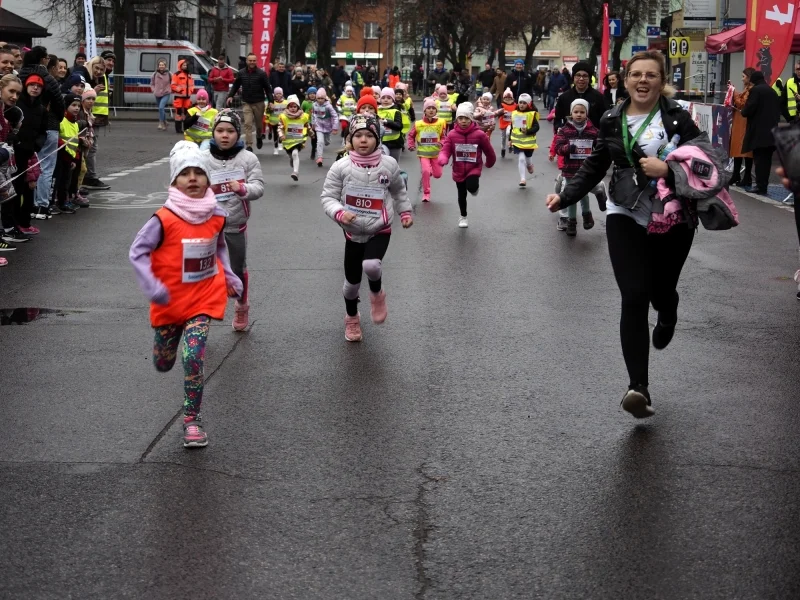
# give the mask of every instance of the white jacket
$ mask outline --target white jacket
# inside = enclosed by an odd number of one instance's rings
[[[354,242],[363,243],[391,227],[396,214],[411,213],[412,206],[407,193],[405,183],[396,160],[388,156],[382,156],[380,164],[376,167],[367,168],[355,166],[348,155],[337,161],[330,167],[322,190],[321,201],[326,214],[340,225]],[[352,203],[354,196],[358,196],[366,187],[367,196],[375,197],[382,196],[382,206],[380,210],[368,207],[362,211]],[[350,224],[340,223],[336,218],[342,211],[356,212],[357,218]],[[349,194],[351,205],[347,204]]]
[[[243,148],[234,156],[227,160],[218,159],[209,153],[207,163],[209,176],[213,187],[214,172],[243,169],[245,177],[245,193],[242,197],[240,194],[220,192],[215,189],[218,200],[218,204],[227,214],[225,233],[236,233],[245,231],[250,212],[250,201],[262,198],[264,191],[264,184],[262,170],[259,160],[255,154]]]

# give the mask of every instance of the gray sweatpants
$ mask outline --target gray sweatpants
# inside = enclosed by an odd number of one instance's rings
[[[248,301],[248,277],[246,261],[246,249],[247,245],[246,238],[246,232],[225,232],[225,237],[232,271],[242,280],[243,290],[241,301],[245,305]]]

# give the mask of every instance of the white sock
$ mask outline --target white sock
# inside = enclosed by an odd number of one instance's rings
[[[526,167],[527,163],[526,158],[523,152],[520,152],[518,156],[519,156],[518,161],[518,166],[520,177],[520,181],[525,180],[526,178]]]
[[[300,172],[299,171],[299,161],[300,163],[299,155],[299,151],[295,148],[292,152],[292,159],[293,171],[296,173]]]

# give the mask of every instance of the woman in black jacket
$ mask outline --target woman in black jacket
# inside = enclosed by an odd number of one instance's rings
[[[552,194],[547,197],[547,207],[553,212],[576,203],[604,178],[609,167],[614,164],[606,224],[609,253],[616,280],[622,296],[620,330],[623,354],[630,379],[629,388],[622,400],[622,407],[638,419],[654,415],[648,389],[649,344],[650,340],[648,317],[650,302],[659,313],[652,339],[655,349],[664,349],[672,339],[676,323],[679,297],[676,289],[680,273],[692,245],[694,229],[686,222],[675,225],[665,233],[648,235],[647,228],[654,206],[652,179],[666,178],[668,185],[674,185],[669,168],[658,156],[662,148],[677,134],[681,144],[700,136],[700,132],[687,112],[664,94],[667,78],[665,61],[661,52],[649,51],[638,53],[629,61],[625,83],[630,97],[603,116],[600,123],[600,133],[592,153],[561,194]]]
[[[755,193],[767,196],[772,158],[775,149],[775,145],[772,129],[778,125],[781,112],[781,101],[777,94],[767,83],[762,72],[756,71],[750,75],[750,83],[754,86],[750,89],[747,101],[741,112],[741,116],[747,119],[746,131],[742,145],[742,152],[753,152],[753,157],[756,185]]]
[[[628,94],[624,87],[618,71],[610,71],[604,78],[604,90],[603,94],[605,102],[606,110],[610,110],[627,98]]]

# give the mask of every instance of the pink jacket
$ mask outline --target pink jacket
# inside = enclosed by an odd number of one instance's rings
[[[484,154],[486,158],[486,167],[490,168],[496,163],[496,155],[487,135],[473,122],[468,128],[464,129],[457,125],[453,129],[446,137],[439,155],[438,161],[441,166],[445,166],[453,154],[454,160],[452,171],[453,180],[460,183],[470,176],[480,176],[482,171]]]

